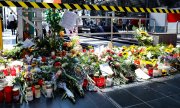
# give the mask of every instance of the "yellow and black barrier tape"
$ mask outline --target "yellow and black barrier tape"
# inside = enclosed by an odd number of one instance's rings
[[[79,10],[93,10],[100,11],[98,10],[107,11],[118,11],[123,12],[140,13],[175,13],[180,14],[180,9],[172,9],[156,8],[150,8],[134,7],[128,7],[114,6],[98,5],[79,4],[70,4],[64,3],[60,4],[54,3],[36,2],[27,2],[17,1],[19,2],[11,1],[0,1],[0,7],[4,6],[11,7],[15,7],[32,8],[44,8],[48,9],[49,8],[62,9]]]

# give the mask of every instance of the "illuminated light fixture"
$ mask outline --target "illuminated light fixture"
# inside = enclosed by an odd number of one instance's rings
[[[43,2],[50,3],[61,3],[61,0],[43,0]]]

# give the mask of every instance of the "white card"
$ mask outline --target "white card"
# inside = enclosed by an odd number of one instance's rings
[[[104,63],[106,64],[101,64],[100,67],[100,69],[102,73],[102,75],[106,76],[107,75],[112,75],[114,73],[110,67],[108,63]]]

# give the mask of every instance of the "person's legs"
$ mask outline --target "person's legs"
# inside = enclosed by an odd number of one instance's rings
[[[11,28],[12,34],[13,36],[13,28]]]
[[[15,35],[15,27],[13,30],[13,34]]]

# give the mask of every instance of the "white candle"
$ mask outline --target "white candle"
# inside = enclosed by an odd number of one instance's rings
[[[27,101],[32,101],[33,99],[33,93],[31,89],[31,87],[28,87],[26,90],[26,97]]]
[[[35,87],[35,98],[40,98],[41,96],[40,87],[41,86],[37,85]]]
[[[52,96],[52,90],[53,92],[51,85],[47,85],[46,88],[46,94],[48,98],[51,98]]]

